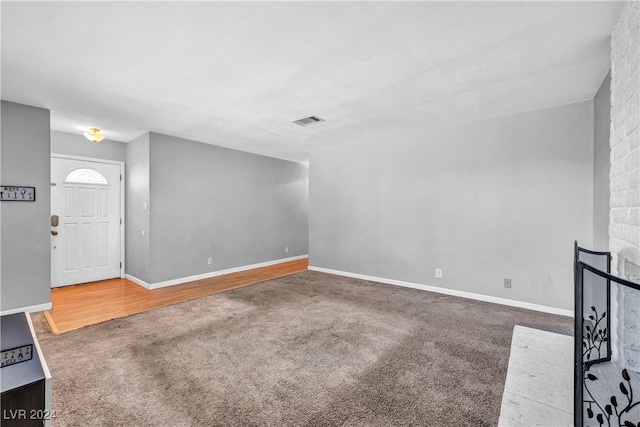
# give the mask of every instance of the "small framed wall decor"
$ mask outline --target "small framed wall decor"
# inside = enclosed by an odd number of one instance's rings
[[[26,201],[31,202],[35,201],[35,187],[15,186],[0,186],[0,201]]]
[[[0,368],[13,365],[19,363],[28,361],[32,359],[33,348],[33,344],[26,344],[24,346],[7,350],[3,350],[0,354]]]

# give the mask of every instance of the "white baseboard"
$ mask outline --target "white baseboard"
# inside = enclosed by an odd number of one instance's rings
[[[127,274],[126,277],[133,282],[150,290],[156,289],[209,278],[248,270],[258,268],[304,259],[309,258],[308,254],[304,255],[281,259],[243,266],[196,275],[149,284],[133,276]]]
[[[210,278],[219,276],[223,274],[220,270],[213,272],[196,275],[175,279],[150,284],[148,289],[152,290],[176,285],[193,281]]]
[[[125,278],[147,289],[150,289],[150,284],[136,277],[129,274],[125,274]]]
[[[314,271],[354,278],[388,284],[416,289],[443,294],[470,299],[510,306],[570,317],[574,316],[573,310],[564,309],[525,302],[463,291],[408,282],[353,273],[313,266],[309,265],[308,269]]]
[[[2,311],[0,312],[0,316],[3,316],[12,314],[26,312],[24,313],[39,312],[53,309],[52,308],[52,302],[36,305],[13,309]]]

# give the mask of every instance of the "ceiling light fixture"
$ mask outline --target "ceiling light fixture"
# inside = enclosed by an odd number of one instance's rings
[[[84,136],[90,141],[93,143],[97,143],[101,141],[105,138],[105,135],[101,133],[99,128],[96,128],[90,127],[88,132],[84,132]]]

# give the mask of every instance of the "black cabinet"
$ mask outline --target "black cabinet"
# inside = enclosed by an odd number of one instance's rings
[[[2,416],[0,420],[3,427],[39,427],[43,426],[46,413],[45,410],[45,379],[7,391],[2,393],[1,404],[2,412]]]
[[[41,352],[28,313],[18,313],[4,316],[0,320],[0,344],[3,352],[1,357],[2,365],[0,373],[1,403],[0,424],[4,427],[25,427],[49,425],[52,417],[51,408],[51,377]]]

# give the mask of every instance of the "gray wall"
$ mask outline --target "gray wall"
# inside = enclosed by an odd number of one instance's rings
[[[609,176],[610,168],[610,144],[609,140],[610,134],[610,91],[611,75],[608,73],[594,99],[594,204],[593,209],[594,227],[594,250],[605,251],[609,250],[609,244],[610,182]]]
[[[126,159],[126,144],[119,142],[106,139],[96,144],[90,143],[81,133],[75,134],[52,130],[51,133],[51,153],[69,155],[124,162]]]
[[[154,283],[225,269],[308,254],[308,169],[305,165],[158,134],[150,133],[150,226],[150,281]],[[213,258],[213,265],[206,264],[209,257]]]
[[[332,269],[465,291],[565,309],[573,309],[572,256],[574,238],[590,247],[593,239],[593,106],[592,101],[482,122],[461,128],[429,134],[416,141],[396,141],[311,154],[309,224],[310,265]],[[503,288],[503,278],[513,279],[513,289]],[[443,268],[444,278],[434,279],[435,267]]]
[[[125,269],[126,273],[146,282],[149,283],[150,279],[149,254],[150,250],[149,243],[149,209],[143,210],[143,203],[147,203],[149,208],[150,192],[149,170],[150,171],[149,133],[146,133],[126,144],[125,183]]]
[[[2,101],[1,106],[0,184],[5,185],[30,186],[36,188],[36,202],[1,202],[1,266],[0,277],[1,311],[15,310],[50,303],[51,268],[50,211],[50,114],[48,110]]]
[[[126,273],[151,284],[231,268],[308,254],[308,168],[304,165],[228,149],[154,133],[148,133],[126,144]],[[213,258],[213,264],[207,265],[207,258]],[[148,209],[142,209],[146,201]]]

